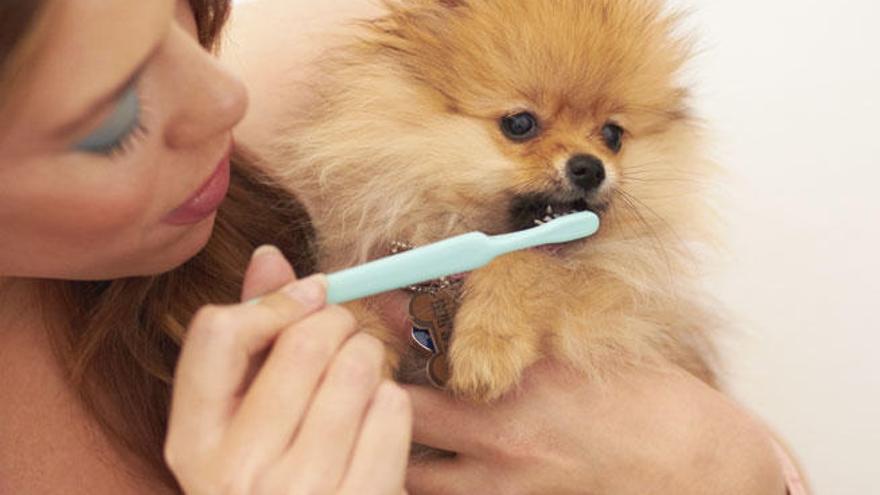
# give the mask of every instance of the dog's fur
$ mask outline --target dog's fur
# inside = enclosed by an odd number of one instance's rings
[[[558,254],[534,249],[505,256],[468,276],[451,346],[452,391],[469,397],[491,401],[515,386],[525,368],[543,356],[553,356],[591,374],[668,358],[708,382],[714,383],[708,328],[714,320],[693,291],[693,262],[688,242],[705,232],[700,190],[711,164],[703,157],[701,132],[688,107],[688,94],[679,77],[691,51],[688,41],[677,33],[679,18],[656,0],[399,0],[388,3],[386,16],[363,23],[359,36],[329,53],[322,63],[318,102],[292,123],[276,158],[294,190],[306,203],[318,232],[321,270],[330,271],[387,255],[393,240],[404,240],[421,245],[473,230],[499,235],[520,228],[512,213],[517,202],[534,195],[572,202],[575,194],[565,178],[565,163],[574,154],[592,154],[604,162],[608,177],[599,191],[586,198],[593,210],[601,213],[602,227],[598,236],[563,248]],[[527,142],[511,142],[500,130],[499,119],[522,110],[532,110],[541,120],[541,133]],[[369,304],[353,306],[368,328],[400,352],[402,348]],[[601,128],[611,120],[627,130],[619,154],[602,141]]]

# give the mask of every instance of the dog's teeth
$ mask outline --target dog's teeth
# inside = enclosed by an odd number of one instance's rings
[[[553,213],[553,209],[552,205],[548,205],[546,211],[546,212],[548,215],[552,215]]]
[[[543,222],[541,220],[537,219],[534,220],[535,225],[539,225],[537,226],[543,225]]]

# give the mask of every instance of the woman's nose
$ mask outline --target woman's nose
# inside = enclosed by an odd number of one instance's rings
[[[169,76],[171,80],[171,88],[176,94],[165,132],[165,141],[170,148],[184,148],[199,144],[205,141],[230,131],[244,116],[247,108],[248,98],[244,84],[226,68],[222,67],[216,58],[200,46],[188,35],[180,29],[175,35],[174,47],[169,49],[169,55],[178,59],[168,66],[172,71]]]

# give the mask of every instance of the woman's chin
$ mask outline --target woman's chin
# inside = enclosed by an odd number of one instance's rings
[[[124,262],[120,263],[112,270],[101,278],[106,280],[120,278],[153,276],[168,272],[177,268],[189,261],[203,250],[211,238],[213,231],[216,215],[212,215],[195,225],[187,226],[183,232],[178,234],[161,246],[149,248],[149,256],[132,256],[141,261],[128,263]]]
[[[147,275],[154,275],[172,270],[184,264],[202,251],[210,240],[212,235],[216,218],[216,214],[214,214],[195,225],[189,226],[184,236],[178,239],[166,249],[156,251],[162,257],[157,260],[158,265],[153,268]]]

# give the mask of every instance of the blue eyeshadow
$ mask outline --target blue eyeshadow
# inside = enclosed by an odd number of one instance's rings
[[[104,121],[102,125],[87,137],[75,144],[73,148],[78,151],[102,154],[107,154],[118,148],[126,138],[139,126],[141,109],[140,102],[135,85],[133,83],[120,98],[112,114]]]

